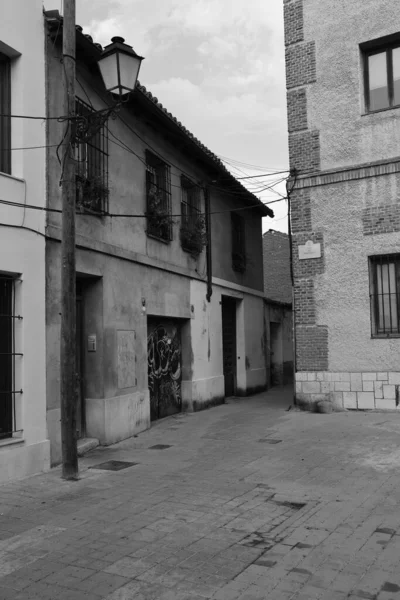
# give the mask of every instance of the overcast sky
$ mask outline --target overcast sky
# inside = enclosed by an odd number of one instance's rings
[[[214,153],[233,162],[240,170],[233,170],[237,176],[259,174],[271,170],[280,171],[288,168],[282,0],[77,0],[77,23],[99,43],[106,45],[114,35],[120,35],[144,58],[139,79],[159,100],[162,104]],[[263,230],[271,228],[287,232],[287,203],[284,201],[271,205],[275,213],[275,219],[264,219]],[[277,199],[277,195],[265,192],[255,194],[265,201]],[[263,178],[252,183],[255,193],[268,181]],[[262,168],[254,171],[241,163]],[[284,193],[285,189],[283,184],[277,189]]]

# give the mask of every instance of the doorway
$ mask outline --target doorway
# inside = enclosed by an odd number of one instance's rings
[[[236,381],[237,375],[236,362],[237,358],[236,341],[236,317],[237,307],[236,300],[228,297],[222,296],[222,336],[223,358],[223,370],[225,386],[225,397],[233,396],[236,391]]]
[[[148,318],[148,384],[150,395],[150,417],[152,421],[181,412],[182,406],[181,386],[182,376],[181,357],[182,353],[181,346],[181,324],[177,321]]]

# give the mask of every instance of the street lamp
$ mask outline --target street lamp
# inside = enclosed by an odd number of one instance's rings
[[[99,60],[98,63],[105,87],[107,91],[119,96],[119,98],[134,91],[140,68],[143,57],[136,54],[132,47],[124,43],[126,41],[121,37],[112,37],[112,43],[105,47]]]

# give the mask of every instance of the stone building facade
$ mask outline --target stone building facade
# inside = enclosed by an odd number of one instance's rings
[[[290,167],[295,170],[295,184],[291,200],[293,245],[296,364],[296,395],[298,402],[310,406],[323,399],[349,409],[397,409],[399,405],[400,363],[400,218],[400,17],[396,4],[387,0],[346,1],[333,3],[328,0],[284,0],[284,6]],[[303,255],[306,242],[313,254]]]
[[[46,160],[46,134],[42,119],[45,114],[45,72],[43,12],[41,0],[17,0],[12,3],[2,3],[0,25],[0,483],[25,477],[49,468],[50,460],[50,444],[47,438],[46,421],[46,357],[45,334],[45,236]],[[11,115],[23,115],[31,118],[16,118]]]
[[[262,218],[274,213],[233,178],[221,161],[185,128],[148,90],[139,84],[116,116],[89,141],[76,144],[77,168],[77,339],[78,438],[93,438],[106,446],[146,430],[154,420],[182,411],[200,410],[224,402],[225,397],[254,393],[266,388],[264,349],[264,302],[262,256]],[[59,212],[48,213],[46,233],[46,283],[47,419],[52,465],[61,460],[59,377],[61,234]],[[76,39],[77,112],[87,117],[110,104],[96,64],[102,49],[77,26]],[[47,11],[47,110],[49,115],[62,115],[62,79],[61,46],[62,22],[57,11]],[[60,178],[61,174],[56,148],[63,136],[63,125],[52,119],[48,125],[48,203],[52,211],[61,210]]]

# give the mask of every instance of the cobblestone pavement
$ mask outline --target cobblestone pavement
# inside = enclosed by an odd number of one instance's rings
[[[159,422],[147,432],[112,447],[95,449],[80,461],[81,478],[77,483],[60,480],[60,469],[0,488],[0,600],[54,599],[59,600],[175,600],[212,598],[222,600],[392,599],[400,598],[400,478],[400,415],[392,413],[341,413],[321,415],[285,410],[291,402],[290,390],[275,390],[251,398],[239,399],[201,413],[178,415]],[[137,463],[118,471],[91,468],[109,460]]]

